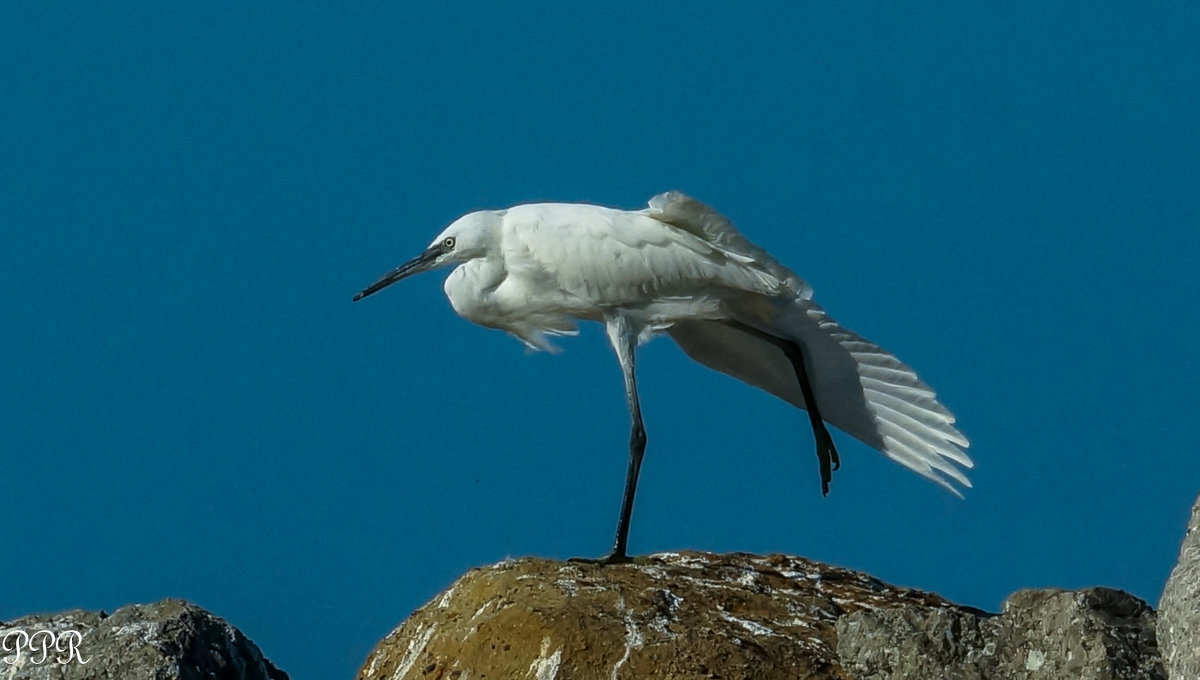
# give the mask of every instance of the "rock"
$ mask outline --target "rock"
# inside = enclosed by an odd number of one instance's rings
[[[788,678],[858,680],[893,678],[1046,678],[1165,679],[1155,647],[1153,610],[1132,596],[1110,589],[1023,591],[1011,597],[1000,616],[960,606],[932,594],[891,586],[866,575],[796,557],[686,553],[658,554],[629,565],[601,566],[527,558],[472,570],[394,630],[370,654],[358,676],[360,680],[416,678],[454,680],[521,677],[564,680],[579,678]]]
[[[1189,680],[1200,678],[1200,498],[1198,498],[1185,534],[1177,563],[1171,573],[1159,603],[1158,639],[1167,671],[1171,680]]]
[[[845,669],[857,680],[883,680],[913,678],[1055,680],[1061,678],[1084,680],[1167,680],[1158,659],[1152,610],[1144,602],[1119,590],[1093,588],[1079,591],[1045,590],[1022,590],[1009,597],[1000,616],[938,609],[926,610],[909,606],[879,610],[864,610],[843,616],[837,623],[838,651]]]
[[[8,680],[53,678],[57,680],[151,678],[160,680],[288,680],[288,676],[263,657],[257,646],[227,622],[196,606],[180,600],[170,599],[147,605],[128,605],[111,614],[78,610],[59,614],[26,616],[0,625],[0,676]]]
[[[540,680],[606,677],[629,678],[843,678],[835,650],[834,623],[843,612],[890,601],[930,606],[950,605],[936,596],[896,589],[860,574],[791,557],[686,553],[665,553],[636,564],[607,566],[525,559],[472,570],[409,619],[375,647],[358,678],[443,678],[447,679],[532,677]]]
[[[392,632],[371,653],[358,676],[360,680],[418,678],[455,680],[520,677],[566,680],[577,678],[780,678],[882,680],[886,678],[1084,678],[1165,680],[1155,644],[1153,610],[1124,592],[1109,589],[1021,591],[1010,598],[1000,616],[956,605],[932,594],[891,586],[863,574],[790,556],[716,555],[686,552],[655,555],[630,565],[605,566],[524,559],[472,570]]]

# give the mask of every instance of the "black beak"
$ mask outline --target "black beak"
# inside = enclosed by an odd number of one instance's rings
[[[373,283],[354,296],[353,301],[358,301],[406,277],[434,268],[437,258],[445,252],[444,248],[439,244],[429,248],[419,255],[411,260],[390,271]]]

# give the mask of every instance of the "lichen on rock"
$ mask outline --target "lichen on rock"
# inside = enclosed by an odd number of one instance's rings
[[[580,678],[857,678],[1086,678],[1158,680],[1163,677],[1154,642],[1152,609],[1132,596],[1110,589],[1023,591],[1011,597],[1000,615],[954,604],[936,595],[886,584],[868,575],[791,556],[682,552],[653,555],[634,564],[605,566],[527,558],[472,570],[411,616],[376,647],[360,671],[359,680],[418,678],[465,680],[484,677],[570,680]]]

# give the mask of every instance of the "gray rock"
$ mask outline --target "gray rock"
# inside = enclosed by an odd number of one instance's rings
[[[1170,575],[1159,604],[1158,639],[1170,680],[1194,680],[1200,677],[1200,497],[1193,508],[1177,563]]]
[[[945,608],[931,609],[905,607],[857,611],[841,617],[836,624],[838,657],[843,668],[857,680],[880,680],[888,678],[946,678],[950,680],[973,680],[993,677],[995,645],[989,645],[992,630],[985,615]]]
[[[10,680],[40,679],[71,680],[77,679],[104,680],[152,678],[158,680],[288,680],[288,676],[263,657],[257,646],[230,624],[187,602],[167,599],[153,604],[125,606],[111,614],[78,610],[58,614],[26,616],[0,625],[0,677]]]
[[[1166,680],[1155,643],[1153,611],[1144,602],[1119,590],[1094,588],[1077,591],[1047,590],[1022,590],[1009,597],[1000,616],[945,609],[924,610],[911,607],[860,611],[843,616],[837,623],[839,657],[844,668],[858,680],[883,680],[909,678],[1053,680],[1063,678],[1083,680]]]

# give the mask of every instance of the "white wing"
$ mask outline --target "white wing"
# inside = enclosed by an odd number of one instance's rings
[[[821,307],[809,300],[800,299],[790,303],[780,303],[775,318],[766,324],[756,320],[754,324],[777,336],[800,342],[811,364],[809,376],[823,419],[897,462],[961,496],[950,480],[970,488],[970,481],[956,465],[971,468],[974,464],[964,451],[970,443],[954,426],[955,419],[914,371],[886,350],[837,324]],[[777,347],[726,324],[710,321],[683,321],[667,332],[694,360],[771,393],[800,408],[806,408],[790,362]]]
[[[503,246],[508,278],[496,292],[513,296],[513,309],[527,310],[537,300],[546,300],[555,311],[580,318],[597,318],[603,309],[643,310],[642,324],[665,330],[694,360],[769,392],[801,408],[806,407],[791,364],[777,346],[720,321],[731,318],[802,345],[811,365],[809,374],[823,419],[897,462],[959,494],[950,481],[969,487],[970,481],[956,465],[971,468],[967,440],[953,425],[955,419],[914,371],[885,350],[837,324],[812,300],[810,286],[742,235],[726,219],[707,206],[676,191],[655,196],[645,211],[631,212],[581,204],[533,204],[514,207],[505,213]],[[536,324],[544,329],[562,329],[561,321],[541,319]],[[517,332],[535,347],[531,332]]]
[[[766,307],[743,298],[726,298],[723,307],[731,317],[782,338],[800,342],[811,364],[810,377],[823,419],[894,460],[958,494],[950,479],[967,487],[971,484],[956,464],[969,468],[974,465],[965,452],[969,442],[953,425],[955,418],[937,399],[935,393],[910,368],[881,347],[836,324],[811,298],[811,287],[736,230],[730,221],[708,206],[674,190],[653,197],[645,214],[689,232],[726,253],[751,261],[752,266],[786,283],[796,295],[774,297]],[[666,331],[694,360],[772,393],[802,409],[806,406],[790,362],[776,346],[719,321],[682,320]]]
[[[748,240],[735,228],[732,222],[711,207],[678,191],[670,191],[653,196],[648,203],[649,207],[643,214],[691,233],[730,256],[735,256],[742,262],[787,283],[788,287],[799,297],[811,299],[812,291],[810,286],[765,251]]]

